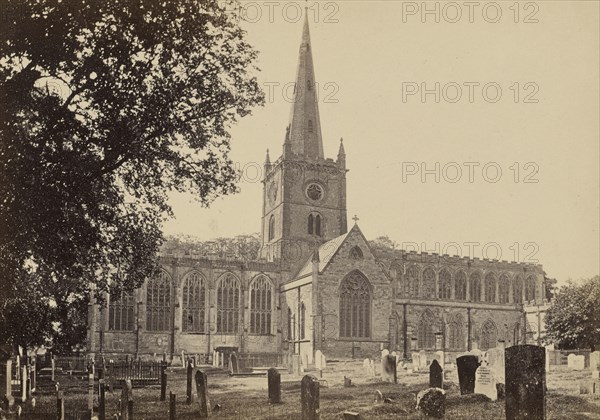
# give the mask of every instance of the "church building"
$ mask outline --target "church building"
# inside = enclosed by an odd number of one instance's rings
[[[129,354],[141,357],[166,354],[171,359],[182,352],[210,356],[215,351],[227,350],[263,363],[271,357],[281,363],[296,359],[305,367],[313,365],[315,352],[319,350],[328,358],[370,358],[385,348],[408,360],[412,352],[441,350],[458,354],[474,348],[485,350],[501,344],[507,346],[525,342],[530,333],[525,310],[528,305],[545,303],[544,272],[541,265],[374,248],[369,244],[355,217],[349,228],[347,220],[346,191],[347,161],[342,139],[335,160],[324,156],[309,27],[306,17],[299,52],[294,101],[280,157],[272,162],[268,152],[264,166],[262,230],[262,246],[259,260],[216,259],[209,256],[161,255],[161,272],[132,293],[113,300],[107,295],[107,306],[89,305],[87,346],[89,352],[107,354]]]

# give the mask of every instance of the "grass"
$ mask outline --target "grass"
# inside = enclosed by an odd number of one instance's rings
[[[376,419],[418,419],[425,418],[415,409],[416,393],[427,387],[428,375],[401,372],[398,376],[398,384],[377,382],[374,378],[366,378],[361,365],[348,363],[336,366],[336,371],[325,372],[324,376],[329,386],[320,388],[320,410],[322,419],[341,419],[345,410],[358,412],[363,420]],[[238,378],[226,376],[208,376],[210,406],[220,405],[220,409],[213,412],[212,419],[257,419],[292,420],[301,418],[300,393],[300,378],[283,374],[282,379],[282,404],[272,405],[267,402],[267,377]],[[579,395],[579,382],[589,376],[589,372],[570,371],[566,366],[557,366],[547,376],[547,419],[600,419],[600,399],[593,395]],[[169,418],[168,392],[173,391],[177,396],[177,418],[184,420],[198,418],[198,403],[185,404],[186,384],[184,370],[173,370],[168,373],[167,401],[159,402],[160,386],[152,386],[134,389],[134,419],[161,420]],[[479,395],[461,396],[454,377],[445,382],[446,394],[446,419],[504,419],[504,401],[491,402]],[[28,402],[23,405],[24,418],[46,418],[57,411],[53,384],[40,378],[35,409]],[[84,410],[87,406],[87,381],[73,376],[62,375],[57,378],[65,394],[67,411]],[[117,388],[113,393],[107,393],[107,419],[116,413],[120,392]],[[391,398],[393,403],[375,403],[375,390],[380,390],[385,398]],[[355,386],[343,388],[343,375],[351,377]]]

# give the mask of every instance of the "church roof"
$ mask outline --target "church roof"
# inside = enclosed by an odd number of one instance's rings
[[[351,231],[348,232],[320,245],[318,252],[319,258],[319,272],[322,272],[336,253],[347,237]],[[312,273],[312,255],[299,272],[296,278],[304,277]]]

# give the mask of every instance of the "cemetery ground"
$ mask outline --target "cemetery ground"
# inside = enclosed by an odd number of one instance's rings
[[[380,377],[367,378],[361,364],[357,362],[331,362],[323,375],[320,391],[320,405],[321,419],[341,419],[345,410],[359,413],[362,419],[417,419],[425,417],[416,410],[416,393],[428,387],[428,373],[412,373],[398,370],[398,384],[380,382]],[[282,404],[268,404],[267,376],[233,377],[207,366],[209,398],[213,412],[210,418],[237,419],[301,419],[300,377],[281,372]],[[579,383],[590,375],[588,371],[575,371],[562,364],[554,367],[547,376],[547,419],[600,419],[600,399],[596,395],[579,395]],[[184,368],[168,368],[168,381],[166,401],[160,401],[160,386],[156,385],[133,389],[135,419],[157,420],[169,419],[169,391],[177,395],[177,419],[199,419],[199,403],[186,404],[186,374]],[[504,418],[504,400],[491,402],[481,395],[460,395],[456,372],[452,372],[444,382],[446,393],[446,419],[493,419]],[[61,374],[56,377],[65,396],[65,411],[86,410],[88,397],[87,379],[83,376]],[[40,378],[36,398],[36,407],[32,409],[29,402],[24,404],[22,418],[28,418],[27,413],[33,411],[37,413],[46,412],[50,415],[56,412],[56,400],[54,387],[47,378]],[[121,390],[106,393],[106,418],[110,419],[116,413]],[[384,399],[390,398],[392,402],[375,402],[375,390],[381,391]],[[344,375],[352,379],[352,387],[344,387]],[[95,405],[97,412],[98,398],[96,386]],[[213,409],[218,404],[220,409]]]

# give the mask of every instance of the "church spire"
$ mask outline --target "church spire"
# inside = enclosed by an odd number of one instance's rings
[[[317,93],[312,54],[307,9],[305,15],[303,31],[299,53],[299,59],[295,87],[295,98],[291,109],[288,145],[291,153],[297,156],[312,159],[324,159],[319,112],[317,100]]]
[[[345,169],[346,161],[346,156],[344,147],[343,142],[343,138],[340,139],[340,144],[338,153],[337,158],[337,163],[339,167]]]

